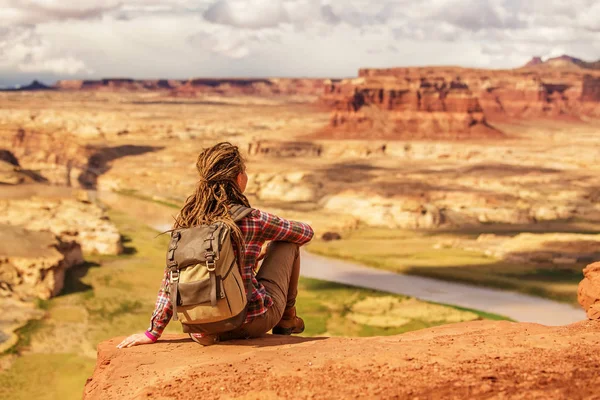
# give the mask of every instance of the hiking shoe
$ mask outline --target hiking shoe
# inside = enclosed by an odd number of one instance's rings
[[[211,335],[207,334],[198,334],[190,333],[189,335],[191,339],[195,342],[200,344],[204,346],[210,346],[215,344],[219,342],[219,335],[215,334]]]
[[[305,328],[304,322],[301,318],[296,315],[296,307],[292,307],[285,310],[281,320],[273,329],[272,332],[274,334],[281,335],[285,335],[298,334],[303,332]]]

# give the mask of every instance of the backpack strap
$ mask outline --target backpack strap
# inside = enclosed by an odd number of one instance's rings
[[[171,301],[173,309],[173,320],[178,321],[177,310],[178,285],[179,277],[179,272],[177,263],[174,258],[175,256],[174,252],[177,248],[179,239],[181,238],[181,233],[178,231],[171,231],[171,239],[167,255],[167,267],[169,271],[168,275],[170,288]]]
[[[234,222],[238,222],[239,221],[251,213],[255,209],[238,204],[233,204],[230,208],[229,212]]]
[[[250,214],[255,209],[238,204],[233,204],[230,208],[230,214],[232,218],[236,223],[244,218]],[[252,281],[251,279],[246,283],[245,288],[247,300],[249,303],[252,292]],[[243,266],[239,264],[239,259],[238,264],[239,268],[243,268]]]

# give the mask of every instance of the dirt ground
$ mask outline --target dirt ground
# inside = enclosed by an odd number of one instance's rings
[[[134,398],[173,399],[205,398],[282,399],[377,398],[448,399],[482,398],[515,399],[600,399],[597,389],[600,378],[597,373],[600,362],[600,322],[583,321],[569,326],[551,328],[535,324],[514,323],[503,321],[477,321],[443,326],[390,337],[358,338],[303,338],[272,336],[248,341],[237,341],[204,348],[181,336],[169,335],[155,344],[122,350],[115,348],[121,337],[101,343],[95,373],[86,385],[84,400]]]

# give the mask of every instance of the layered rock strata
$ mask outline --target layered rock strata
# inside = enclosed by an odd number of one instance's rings
[[[578,69],[539,69],[531,68],[497,71],[444,67],[413,68],[360,69],[358,79],[349,79],[333,83],[325,89],[321,102],[333,108],[328,129],[323,130],[318,136],[326,138],[448,139],[499,138],[502,134],[490,126],[488,120],[503,120],[508,118],[533,119],[545,118],[556,119],[579,119],[587,116],[600,117],[599,71]]]
[[[341,139],[363,138],[382,139],[422,139],[445,138],[449,139],[503,137],[502,133],[490,126],[487,122],[478,99],[472,92],[467,84],[459,80],[452,80],[398,79],[393,76],[367,76],[331,86],[322,101],[332,105],[335,109],[330,120],[329,128],[320,132],[314,136]]]
[[[442,67],[426,68],[361,69],[358,76],[366,79],[383,78],[411,82],[447,82],[458,79],[469,88],[480,103],[486,117],[518,117],[522,118],[561,117],[579,117],[583,115],[600,115],[600,103],[593,107],[584,107],[582,100],[591,98],[585,95],[594,84],[596,78],[600,78],[600,72],[585,70],[541,69],[524,69],[492,71],[488,70]]]

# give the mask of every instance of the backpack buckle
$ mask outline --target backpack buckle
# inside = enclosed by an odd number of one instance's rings
[[[206,260],[206,266],[208,271],[210,272],[214,272],[215,270],[215,263],[219,258],[214,256],[216,256],[216,255],[214,251],[206,251],[204,255]]]
[[[170,271],[170,279],[171,283],[174,283],[179,281],[179,271],[175,270],[174,271]]]
[[[216,268],[216,264],[214,260],[207,260],[206,263],[207,270],[210,272],[214,272]]]

